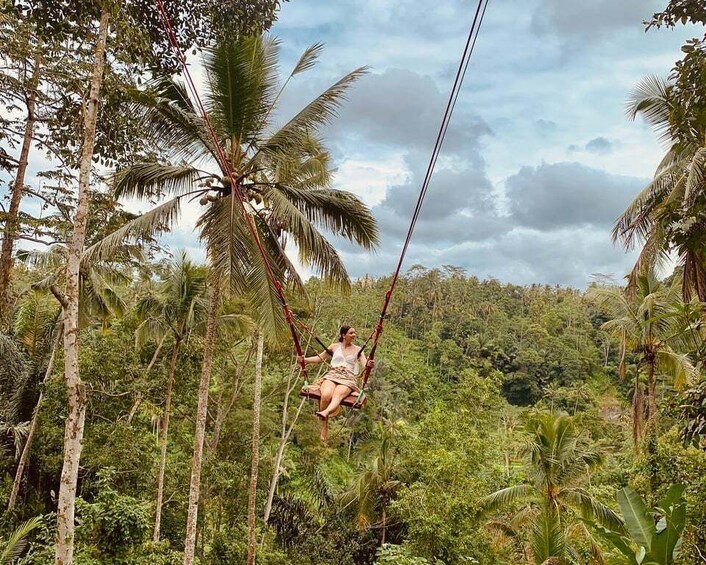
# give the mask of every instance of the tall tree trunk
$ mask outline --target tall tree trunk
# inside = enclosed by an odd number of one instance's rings
[[[655,363],[653,360],[648,367],[648,388],[647,411],[647,418],[648,428],[652,428],[656,423],[657,410],[656,397],[656,376],[655,374],[656,370]]]
[[[28,433],[21,455],[16,472],[8,504],[8,511],[13,509],[16,503],[24,473],[27,464],[38,425],[39,412],[43,401],[43,391],[41,391],[34,409]],[[58,327],[56,336],[52,346],[51,353],[42,383],[43,385],[47,383],[53,372],[57,352],[62,336],[63,325],[61,322]]]
[[[383,505],[382,509],[381,522],[381,546],[384,546],[386,541],[386,505]]]
[[[260,331],[256,333],[257,345],[257,349],[255,369],[255,377],[252,434],[251,469],[248,506],[248,552],[247,565],[255,565],[256,543],[256,534],[255,530],[256,524],[256,498],[259,462],[260,420],[261,397],[262,385],[262,365],[264,345],[264,334]]]
[[[168,432],[175,371],[178,359],[181,338],[177,335],[176,337],[170,362],[168,380],[165,401],[165,405],[160,434],[160,460],[158,478],[156,506],[155,521],[153,536],[153,541],[158,542],[160,538],[161,516],[163,500],[164,486],[164,480],[166,465]]]
[[[95,50],[89,97],[85,107],[84,120],[83,142],[79,166],[78,199],[73,235],[69,249],[66,273],[67,277],[64,316],[65,384],[67,388],[68,404],[64,438],[64,458],[58,497],[55,565],[69,565],[73,564],[75,499],[85,420],[86,394],[79,372],[79,283],[81,258],[84,246],[89,202],[89,187],[100,92],[104,73],[106,42],[109,18],[107,10],[101,16]]]
[[[650,493],[653,505],[655,502],[654,498],[658,488],[659,483],[658,479],[659,471],[657,463],[657,444],[658,440],[657,431],[657,415],[655,361],[652,361],[649,366],[648,373],[647,423],[647,435],[646,456],[648,471],[650,479]]]
[[[0,320],[4,320],[9,313],[8,292],[13,264],[12,253],[19,229],[19,210],[24,188],[26,173],[36,119],[35,112],[42,60],[41,43],[39,43],[35,54],[34,67],[30,80],[27,98],[27,118],[25,124],[24,136],[18,163],[17,173],[12,187],[10,204],[5,223],[5,228],[0,256]]]
[[[199,388],[194,441],[194,447],[185,540],[184,565],[193,565],[195,553],[202,460],[207,416],[208,400],[215,336],[215,327],[220,295],[220,281],[215,283],[210,300],[204,343],[204,357]]]
[[[640,382],[640,372],[639,367],[636,370],[633,396],[632,403],[632,421],[633,443],[633,449],[637,452],[639,448],[640,442],[643,436],[644,426],[644,398],[642,386]]]

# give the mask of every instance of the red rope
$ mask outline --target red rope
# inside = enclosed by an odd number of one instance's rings
[[[240,187],[233,175],[230,165],[211,123],[192,78],[184,56],[177,39],[176,34],[162,0],[156,0],[161,17],[171,45],[176,54],[182,69],[187,85],[197,105],[214,145],[217,159],[222,169],[226,174],[230,182],[232,194],[236,194],[243,217],[262,257],[269,282],[272,284],[281,303],[284,315],[290,330],[298,358],[303,359],[303,351],[293,322],[293,316],[287,302],[280,282],[275,276],[269,263],[268,256],[255,225],[252,217],[248,210]],[[308,378],[305,364],[303,360],[299,364],[305,379]]]
[[[384,319],[400,274],[401,268],[413,234],[429,185],[448,127],[468,66],[486,10],[489,0],[479,0],[468,36],[451,91],[428,166],[426,172],[399,259],[389,288],[386,292],[380,315],[372,335],[372,345],[368,357],[370,361],[374,360],[380,336],[383,330]],[[361,390],[364,390],[370,375],[371,367],[365,366]]]

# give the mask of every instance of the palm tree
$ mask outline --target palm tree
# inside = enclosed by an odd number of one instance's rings
[[[669,283],[663,283],[656,278],[653,272],[635,274],[635,292],[615,287],[592,287],[587,294],[606,310],[611,319],[600,327],[620,339],[620,351],[619,374],[623,379],[626,369],[627,354],[635,355],[635,381],[633,397],[633,438],[636,446],[642,436],[643,392],[640,376],[645,370],[647,381],[647,423],[652,426],[657,415],[656,396],[657,374],[671,376],[675,388],[682,388],[691,378],[695,370],[687,354],[678,352],[690,336],[681,328],[680,303],[680,281],[677,276]]]
[[[373,446],[372,451],[364,456],[365,466],[361,472],[354,480],[350,489],[341,496],[343,506],[354,505],[358,526],[362,529],[367,529],[373,527],[380,528],[380,547],[386,543],[386,534],[388,526],[388,507],[397,493],[404,487],[404,482],[400,478],[403,469],[397,448],[394,444],[394,434],[395,430],[394,426],[385,427],[380,422],[377,427],[378,437]]]
[[[334,117],[346,91],[365,71],[356,69],[331,86],[280,127],[276,129],[276,106],[289,80],[314,66],[323,46],[317,44],[306,50],[281,88],[277,82],[278,42],[269,36],[229,38],[207,51],[204,58],[205,80],[203,98],[208,121],[201,114],[199,105],[190,98],[184,85],[171,77],[158,77],[138,102],[148,131],[153,131],[158,149],[172,159],[172,163],[137,163],[115,174],[115,190],[118,195],[145,199],[168,193],[168,200],[115,232],[88,252],[89,256],[105,256],[127,236],[150,236],[158,229],[175,221],[183,199],[199,198],[204,210],[197,225],[207,249],[212,290],[207,319],[202,372],[199,390],[184,564],[193,563],[203,447],[216,315],[222,290],[250,296],[260,329],[271,338],[284,323],[277,292],[268,276],[268,267],[277,279],[301,289],[300,279],[283,249],[289,237],[297,245],[300,262],[345,289],[351,284],[341,258],[320,230],[348,239],[369,250],[378,240],[377,226],[369,209],[354,194],[331,188],[331,160],[317,132]],[[228,163],[221,160],[221,150]]]
[[[673,86],[661,78],[652,76],[643,80],[632,93],[627,106],[627,114],[632,118],[641,115],[651,124],[669,148],[656,170],[654,178],[636,197],[615,223],[612,234],[614,241],[621,241],[626,249],[631,249],[641,242],[643,247],[629,279],[630,287],[634,286],[639,272],[646,268],[653,268],[674,251],[678,255],[683,272],[682,293],[687,301],[694,291],[701,301],[706,301],[706,255],[703,250],[703,236],[706,220],[702,211],[706,194],[706,133],[693,127],[693,121],[688,121],[690,127],[681,127],[676,121],[686,117],[671,96]]]
[[[122,271],[119,264],[127,259],[127,255],[141,257],[139,248],[123,245],[113,250],[122,252],[120,256],[115,255],[105,260],[92,260],[84,256],[79,274],[79,294],[80,308],[78,313],[79,327],[82,328],[97,320],[106,328],[111,318],[123,316],[127,307],[119,290],[131,282],[131,278]],[[62,244],[54,244],[46,250],[23,250],[17,254],[18,259],[39,269],[44,276],[32,285],[35,290],[51,292],[62,306],[65,298],[60,289],[66,277],[68,248]]]
[[[31,364],[32,382],[28,386],[16,389],[16,394],[22,397],[22,405],[26,404],[34,390],[37,379],[42,378],[42,384],[46,383],[52,375],[56,357],[62,336],[63,324],[61,320],[60,309],[51,295],[40,289],[35,289],[21,297],[14,321],[14,336],[23,345]],[[41,390],[34,406],[27,434],[18,463],[8,504],[8,510],[12,510],[16,502],[37,429],[39,413],[43,400],[43,391]]]
[[[181,345],[197,322],[204,317],[206,312],[207,272],[205,268],[193,264],[184,253],[180,253],[175,260],[169,263],[165,276],[155,293],[142,297],[136,305],[137,316],[141,322],[135,332],[136,344],[138,348],[149,340],[161,342],[166,334],[171,334],[174,341],[169,367],[164,409],[159,432],[160,460],[157,485],[157,494],[153,540],[159,542],[166,462],[169,422],[174,380]]]
[[[570,540],[572,531],[576,528],[579,518],[594,520],[605,526],[618,529],[623,524],[612,510],[595,499],[583,488],[590,470],[602,463],[602,455],[588,446],[583,435],[575,427],[570,417],[564,414],[540,413],[534,415],[527,423],[526,428],[530,436],[524,451],[527,461],[528,482],[499,490],[482,499],[481,505],[484,512],[496,512],[523,505],[516,516],[521,523],[530,522],[529,543],[534,563],[539,565],[553,559],[556,563],[564,563],[575,553]],[[506,531],[514,531],[514,527],[505,523],[497,523]]]
[[[21,297],[14,321],[14,333],[25,348],[34,368],[33,375],[37,380],[41,376],[43,384],[51,377],[64,328],[63,309],[66,299],[59,288],[66,276],[68,250],[64,245],[56,244],[45,250],[23,250],[17,254],[18,259],[38,268],[43,277],[33,284],[33,289]],[[124,315],[126,307],[119,288],[130,280],[112,261],[123,260],[138,253],[138,248],[124,245],[111,261],[83,261],[79,274],[79,329],[97,320],[106,328],[111,318]],[[18,464],[7,508],[12,509],[16,502],[37,429],[40,411],[44,397],[41,390],[34,407],[27,435]],[[49,356],[45,367],[42,363]]]

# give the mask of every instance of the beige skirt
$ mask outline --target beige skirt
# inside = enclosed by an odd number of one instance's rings
[[[354,392],[358,392],[359,388],[357,384],[356,377],[348,368],[340,366],[342,367],[331,367],[327,373],[323,377],[324,380],[328,380],[348,387]]]

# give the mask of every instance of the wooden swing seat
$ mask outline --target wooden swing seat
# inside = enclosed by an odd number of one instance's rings
[[[341,402],[341,405],[349,408],[360,409],[365,407],[367,403],[367,396],[363,393],[362,398],[359,397],[360,392],[353,392]],[[319,401],[321,397],[320,387],[317,383],[303,386],[299,395],[313,401]]]

